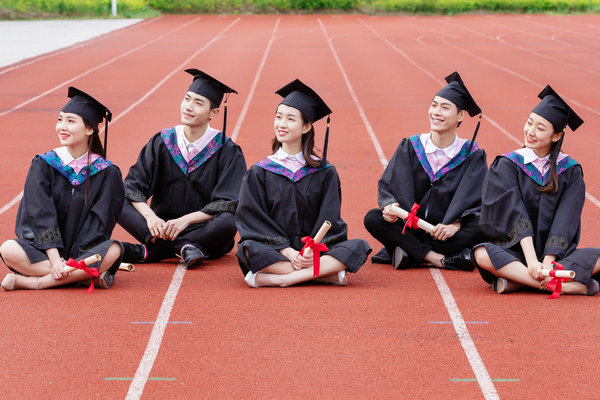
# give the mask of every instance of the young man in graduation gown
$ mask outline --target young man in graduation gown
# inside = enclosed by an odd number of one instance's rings
[[[485,239],[478,223],[481,200],[481,186],[487,170],[486,153],[475,144],[479,121],[471,141],[457,137],[456,130],[468,113],[471,117],[482,113],[458,74],[454,72],[446,78],[448,84],[435,95],[429,108],[430,132],[409,137],[402,140],[378,183],[378,203],[380,208],[370,210],[365,217],[365,226],[370,233],[385,246],[379,253],[372,257],[372,262],[392,263],[396,269],[404,268],[410,265],[426,262],[438,267],[459,270],[473,270],[470,248]],[[418,208],[415,215],[434,225],[431,235],[422,230],[405,228],[405,222],[390,211],[393,204],[409,211]]]
[[[233,248],[235,232],[235,215],[241,183],[246,170],[246,164],[241,148],[225,135],[227,105],[225,100],[223,132],[213,129],[208,122],[219,114],[219,107],[225,94],[237,92],[198,69],[187,69],[187,73],[193,75],[193,80],[181,104],[181,125],[165,129],[153,136],[141,151],[137,161],[130,169],[124,182],[126,199],[119,223],[142,244],[140,245],[125,244],[124,262],[154,262],[179,255],[188,268],[201,263],[204,259],[222,256]],[[146,201],[151,198],[149,207]]]

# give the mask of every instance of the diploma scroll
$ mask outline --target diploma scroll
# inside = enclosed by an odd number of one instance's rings
[[[393,205],[391,205],[390,210],[393,214],[397,215],[400,218],[404,220],[409,216],[409,212],[397,206]],[[433,230],[434,226],[434,225],[431,224],[424,220],[419,218],[417,225],[419,228],[429,233]]]
[[[135,270],[134,264],[128,263],[120,263],[119,268],[117,269],[121,270],[128,271],[130,272]]]
[[[324,237],[328,231],[331,227],[331,223],[330,222],[326,220],[324,222],[319,230],[313,239],[314,243],[320,243],[320,242]],[[313,253],[311,248],[306,248],[304,252],[304,256],[309,256]]]
[[[558,278],[574,278],[576,274],[575,271],[569,270],[554,270],[542,269],[541,272],[542,276],[547,277],[551,276],[549,271],[554,271],[554,276]]]
[[[101,256],[98,254],[96,254],[91,256],[84,259],[83,261],[86,266],[88,266],[92,264],[101,260]],[[68,266],[64,268],[64,272],[70,273],[78,269],[78,268]]]

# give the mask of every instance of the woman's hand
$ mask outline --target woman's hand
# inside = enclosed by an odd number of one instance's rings
[[[430,233],[433,238],[442,241],[444,241],[454,236],[459,230],[461,225],[460,220],[448,225],[442,224],[441,223],[436,225]]]
[[[536,260],[535,262],[528,263],[527,266],[528,271],[531,277],[536,280],[540,281],[544,280],[544,278],[540,270],[545,269],[543,264],[540,262]]]
[[[165,222],[161,230],[161,238],[167,240],[171,240],[171,241],[175,240],[180,233],[190,225],[190,223],[186,217],[187,216],[185,216],[178,218]]]
[[[67,267],[65,260],[61,258],[57,259],[51,260],[51,268],[50,275],[51,273],[53,279],[58,280],[64,279],[66,277],[70,275],[70,272],[66,272],[64,271],[65,267]]]
[[[395,223],[398,219],[397,215],[391,212],[391,207],[394,206],[399,207],[399,203],[394,203],[385,206],[382,211],[383,219],[387,222],[391,223]]]
[[[280,253],[289,259],[292,265],[295,270],[299,270],[313,266],[313,260],[312,251],[310,256],[301,256],[299,252],[290,247],[279,250]]]

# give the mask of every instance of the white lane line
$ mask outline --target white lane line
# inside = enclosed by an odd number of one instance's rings
[[[198,17],[191,21],[159,36],[135,48],[123,53],[118,56],[113,58],[106,62],[89,69],[82,73],[70,79],[65,81],[50,89],[38,95],[33,97],[18,105],[1,113],[0,116],[4,116],[29,104],[70,83],[97,70],[102,68],[145,47],[165,37],[194,23],[202,17]]]
[[[455,330],[477,380],[485,399],[499,399],[499,396],[484,364],[470,335],[465,322],[450,290],[440,270],[434,268],[430,268],[431,273],[450,316]]]
[[[13,206],[19,202],[23,196],[23,192],[22,190],[19,194],[8,203],[6,204],[1,208],[0,209],[0,215],[7,211],[8,210]]]
[[[332,44],[332,38],[329,37],[320,17],[318,20],[324,35],[328,42],[330,48],[342,75],[356,107],[357,107],[362,120],[378,155],[380,161],[385,168],[388,162],[380,144],[376,136],[358,99],[347,75],[343,67],[335,49]]]
[[[280,18],[278,18],[272,32],[270,40],[264,53],[259,67],[255,76],[248,95],[245,102],[237,122],[232,133],[231,138],[234,142],[236,140],[239,134],[240,129],[250,104],[252,100],[261,74],[265,64],[272,45],[275,39],[275,35],[278,28],[280,22]]]
[[[142,394],[160,347],[165,330],[170,317],[170,314],[187,269],[181,261],[177,266],[168,289],[165,295],[144,354],[129,388],[128,392],[126,396],[126,400],[137,400],[141,398]]]
[[[96,38],[91,39],[81,43],[73,45],[63,49],[50,52],[34,58],[30,58],[29,61],[25,61],[4,69],[0,71],[0,75],[8,72],[17,69],[33,64],[45,59],[66,53],[79,48],[87,46],[95,42],[103,40],[109,37],[126,31],[131,29],[135,29],[145,25],[149,24],[158,20],[163,17],[159,17],[146,20],[130,26],[119,29]]]
[[[453,324],[454,328],[458,335],[461,344],[486,400],[494,400],[499,399],[496,389],[470,335],[467,327],[457,306],[451,291],[447,285],[441,272],[433,267],[429,269],[435,281]],[[347,80],[347,77],[340,62],[331,44],[331,40],[328,39],[331,48],[335,55],[338,66]],[[428,76],[433,77],[433,75],[420,66],[407,56],[406,56],[416,67],[427,74]],[[320,19],[319,20],[326,38],[328,38],[326,31]],[[382,165],[386,166],[388,161],[384,159]],[[351,89],[350,84],[347,88]],[[437,78],[433,79],[437,82]],[[375,135],[372,136],[376,139]]]
[[[179,263],[176,269],[169,287],[165,296],[145,351],[128,391],[126,400],[138,400],[141,398],[145,385],[149,378],[150,373],[159,351],[172,308],[187,269],[183,263]],[[118,116],[120,117],[140,103],[144,100],[167,80],[171,76],[175,73],[180,71],[194,58],[201,52],[217,40],[227,31],[241,19],[238,17],[204,46],[187,59],[179,66],[177,67],[141,98],[123,113]]]

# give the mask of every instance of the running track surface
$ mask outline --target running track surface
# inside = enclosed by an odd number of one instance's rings
[[[367,262],[346,288],[310,285],[284,289],[246,287],[233,253],[188,272],[174,263],[138,265],[135,272],[118,274],[115,287],[85,295],[81,289],[71,287],[38,292],[17,291],[1,293],[1,398],[104,399],[281,398],[373,398],[450,399],[593,398],[598,395],[599,317],[598,297],[564,296],[552,301],[543,294],[528,292],[498,296],[476,274],[425,269],[399,270]],[[376,252],[380,248],[362,226],[363,215],[376,205],[376,182],[401,138],[427,130],[427,106],[448,73],[458,69],[485,114],[478,140],[489,158],[521,146],[522,126],[542,88],[549,82],[587,121],[575,134],[569,133],[563,148],[584,166],[588,194],[583,216],[581,246],[597,245],[600,195],[596,129],[600,124],[599,80],[600,76],[600,15],[536,16],[387,17],[310,15],[298,16],[169,16],[150,20],[92,40],[77,49],[0,69],[0,130],[3,140],[0,161],[0,233],[3,240],[13,237],[16,206],[32,156],[58,146],[53,125],[69,84],[86,90],[110,106],[114,116],[108,145],[109,157],[125,174],[152,133],[178,123],[180,101],[190,81],[183,68],[198,67],[235,88],[240,94],[230,98],[228,133],[242,146],[249,166],[263,158],[269,151],[274,110],[280,99],[273,92],[296,76],[315,88],[333,109],[329,157],[342,177],[343,213],[351,237],[367,238]],[[458,133],[471,136],[475,121],[467,121]],[[322,143],[324,123],[317,123],[318,144]],[[131,240],[120,227],[114,237]]]

